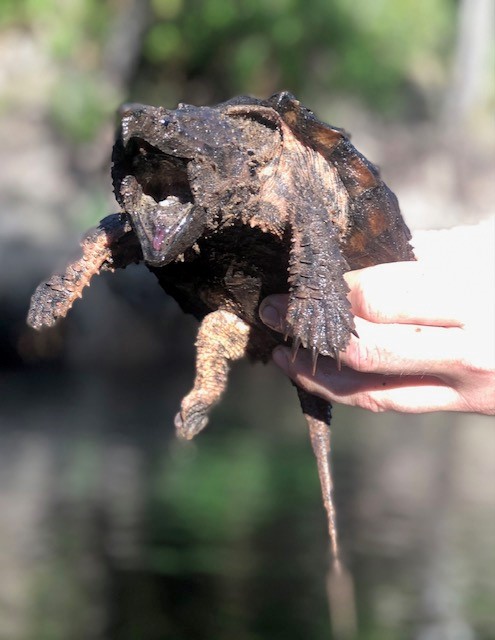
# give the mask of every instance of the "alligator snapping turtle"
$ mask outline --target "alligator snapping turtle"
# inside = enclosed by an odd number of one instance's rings
[[[381,179],[378,170],[356,150],[343,130],[323,123],[286,91],[264,101],[242,96],[209,108],[180,104],[176,110],[133,104],[122,107],[120,126],[113,151],[112,185],[123,212],[106,217],[82,242],[83,257],[68,266],[66,272],[39,285],[32,299],[27,323],[38,330],[64,316],[91,278],[101,271],[118,269],[143,260],[165,291],[176,299],[182,309],[201,321],[197,342],[196,375],[192,391],[184,398],[174,423],[180,436],[190,439],[205,427],[211,407],[217,403],[226,386],[229,362],[245,355],[265,362],[282,338],[259,321],[258,307],[263,297],[276,292],[289,292],[285,339],[291,339],[294,353],[300,345],[311,350],[315,367],[318,353],[338,359],[355,330],[343,272],[383,262],[415,259],[409,244],[410,234],[400,214],[397,199]],[[327,516],[333,557],[338,566],[338,552],[328,457],[330,450],[330,404],[298,388],[299,399],[306,418],[317,462]]]

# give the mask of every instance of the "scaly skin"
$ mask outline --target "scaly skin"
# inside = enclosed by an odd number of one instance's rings
[[[273,293],[289,293],[285,332],[296,352],[300,344],[312,351],[314,368],[319,353],[339,359],[355,329],[343,275],[347,271],[385,262],[415,259],[409,244],[410,234],[400,214],[397,200],[382,180],[378,170],[356,150],[343,130],[323,123],[286,91],[263,101],[243,96],[213,107],[180,106],[175,110],[134,104],[123,110],[114,148],[112,173],[115,195],[124,213],[108,217],[82,243],[82,257],[68,266],[66,272],[40,285],[33,296],[28,322],[37,329],[51,325],[66,314],[93,276],[142,259],[155,274],[164,290],[201,322],[197,342],[196,375],[192,391],[185,397],[175,421],[179,436],[189,440],[206,426],[210,409],[218,402],[226,386],[230,362],[245,356],[265,362],[283,338],[262,324],[256,312],[262,299]],[[328,455],[330,451],[330,404],[297,389],[317,462],[335,567],[341,573]]]
[[[227,386],[229,363],[245,356],[249,337],[250,329],[249,325],[232,313],[224,310],[218,310],[207,315],[201,323],[196,342],[196,375],[193,388],[189,394],[182,400],[180,412],[176,415],[175,424],[179,437],[189,440],[199,433],[207,424],[209,411],[220,399]]]
[[[116,214],[103,219],[97,228],[87,232],[81,243],[82,251],[81,257],[69,264],[63,274],[54,274],[48,281],[40,283],[32,297],[27,319],[28,324],[36,329],[53,326],[59,319],[65,317],[76,300],[82,297],[82,292],[85,287],[89,286],[92,278],[104,270],[111,271],[119,267],[124,267],[129,263],[139,261],[141,256],[139,246],[136,241],[126,215]]]

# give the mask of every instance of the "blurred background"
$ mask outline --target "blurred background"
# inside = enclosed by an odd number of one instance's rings
[[[475,222],[494,213],[495,180],[493,5],[489,0],[237,0],[0,0],[0,138],[2,142],[0,190],[0,640],[333,639],[326,597],[327,538],[317,476],[304,424],[293,389],[272,366],[235,365],[226,397],[213,415],[209,427],[192,445],[180,446],[174,438],[173,417],[192,380],[195,322],[181,313],[146,269],[137,266],[98,278],[61,325],[37,336],[24,325],[30,296],[37,283],[73,256],[82,232],[116,209],[108,177],[117,106],[129,100],[174,107],[178,101],[208,105],[245,92],[261,97],[288,88],[323,119],[351,132],[354,144],[383,170],[411,229],[438,228]],[[368,640],[466,640],[495,638],[495,430],[487,417],[448,414],[378,415],[335,407],[333,460],[341,544],[354,581],[357,628],[345,636]]]

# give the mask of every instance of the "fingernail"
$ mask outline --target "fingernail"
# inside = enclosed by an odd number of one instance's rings
[[[267,303],[268,304],[262,304],[259,311],[261,319],[266,325],[275,330],[281,331],[281,327],[280,316],[277,309],[271,305]]]

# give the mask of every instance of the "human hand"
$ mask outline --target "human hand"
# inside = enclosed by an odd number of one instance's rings
[[[495,414],[495,218],[472,227],[460,227],[445,231],[419,231],[412,240],[418,262],[389,263],[347,273],[345,277],[350,288],[349,296],[359,337],[352,336],[348,347],[341,355],[342,367],[339,371],[333,358],[320,356],[316,373],[312,375],[311,355],[301,349],[292,363],[290,348],[281,346],[274,349],[273,360],[303,389],[324,399],[377,411],[394,410],[413,413],[446,410]],[[287,304],[287,295],[273,295],[264,300],[259,311],[264,323],[281,332]]]

